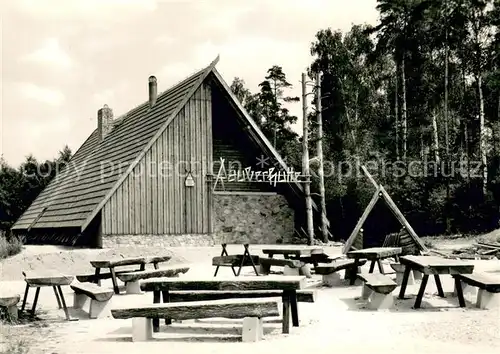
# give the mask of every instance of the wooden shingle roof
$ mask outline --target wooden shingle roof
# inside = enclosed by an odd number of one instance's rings
[[[149,102],[144,103],[128,112],[114,122],[113,128],[103,140],[99,141],[97,128],[78,150],[65,168],[53,179],[12,227],[13,230],[39,228],[81,227],[131,165],[137,158],[159,130],[172,116],[192,93],[194,86],[198,87],[216,62],[198,72],[159,95],[153,108],[149,109]]]

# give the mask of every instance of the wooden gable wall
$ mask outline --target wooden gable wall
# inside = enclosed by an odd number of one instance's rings
[[[271,166],[272,160],[267,158],[266,162],[270,165],[258,165],[258,158],[264,157],[263,153],[249,137],[238,117],[237,113],[217,87],[213,87],[213,154],[213,171],[214,177],[217,177],[221,166],[220,159],[224,159],[226,172],[229,172],[229,165],[231,161],[239,163],[241,168],[251,167],[252,171],[267,171]],[[215,191],[220,191],[239,192],[243,191],[250,192],[275,192],[277,188],[268,183],[256,182],[231,182],[225,181],[223,186],[219,181],[215,187]],[[234,165],[233,169],[237,169],[237,165]]]
[[[212,111],[211,90],[208,84],[203,84],[179,113],[105,205],[102,211],[102,231],[103,235],[164,234],[208,233],[211,227],[209,217],[209,187],[206,182],[206,177],[212,165]],[[186,170],[191,170],[195,185],[191,187],[185,187]]]

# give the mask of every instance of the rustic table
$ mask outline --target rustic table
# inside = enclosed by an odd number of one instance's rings
[[[290,321],[290,313],[292,318],[292,323],[295,328],[299,326],[297,299],[297,291],[306,287],[306,277],[302,276],[290,276],[286,277],[278,276],[244,276],[246,277],[211,279],[181,279],[171,278],[144,280],[141,285],[141,290],[148,292],[153,292],[153,303],[160,303],[160,293],[164,303],[170,302],[169,297],[169,291],[239,291],[262,290],[275,290],[282,291],[283,309],[283,322],[282,327],[283,333],[289,333]],[[156,333],[159,329],[159,319],[153,319],[153,328]],[[166,323],[170,324],[170,319],[165,319]]]
[[[159,269],[158,263],[170,261],[171,256],[147,256],[145,257],[140,257],[124,258],[109,260],[95,260],[90,262],[95,269],[95,273],[93,279],[95,283],[100,284],[100,275],[101,269],[105,268],[109,269],[110,273],[110,278],[112,279],[113,287],[115,294],[119,294],[119,290],[117,281],[116,276],[116,272],[115,268],[118,267],[138,265],[140,267],[135,271],[144,271],[147,264],[153,264],[155,269]],[[126,270],[127,273],[131,272],[131,270]]]
[[[22,313],[25,308],[30,287],[36,288],[32,307],[30,311],[32,316],[34,316],[41,287],[52,287],[58,304],[59,309],[63,308],[67,321],[75,321],[79,319],[69,317],[70,316],[62,290],[60,286],[69,285],[74,281],[74,276],[59,274],[33,275],[27,276],[25,272],[23,272],[26,284],[21,311]]]
[[[314,265],[314,267],[318,266],[318,263],[325,262],[331,262],[331,259],[324,252],[322,248],[308,246],[304,247],[296,247],[285,246],[281,247],[275,247],[261,250],[270,258],[272,258],[276,255],[282,255],[284,259],[293,259],[299,260],[305,263],[309,263]]]
[[[221,243],[222,251],[219,257],[214,257],[213,263],[216,267],[214,277],[217,276],[220,266],[227,267],[227,266],[231,267],[232,271],[235,276],[239,276],[243,267],[252,266],[256,276],[260,275],[256,266],[258,262],[258,257],[250,254],[249,248],[249,244],[243,244],[244,251],[242,255],[229,255],[227,251],[227,243]],[[235,267],[239,267],[236,272]]]
[[[353,271],[350,277],[350,285],[354,285],[356,278],[356,273],[361,260],[365,259],[371,261],[369,273],[373,273],[376,263],[378,266],[379,271],[382,275],[385,273],[382,265],[381,260],[388,258],[397,256],[402,253],[402,247],[375,247],[371,248],[363,249],[352,251],[347,252],[347,257],[355,260],[355,265],[352,267]]]
[[[423,274],[419,291],[415,301],[414,308],[420,308],[422,300],[428,280],[429,275],[433,275],[435,280],[439,297],[445,297],[441,282],[440,275],[445,274],[453,275],[454,274],[472,274],[474,269],[474,265],[470,263],[458,260],[448,259],[436,256],[410,256],[401,256],[400,259],[401,264],[405,266],[404,274],[399,295],[399,299],[404,299],[404,297],[410,273],[413,270],[419,271]],[[460,303],[461,308],[466,305],[461,303]]]

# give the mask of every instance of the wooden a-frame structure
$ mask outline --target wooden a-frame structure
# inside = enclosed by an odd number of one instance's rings
[[[376,190],[372,198],[345,244],[342,251],[345,254],[351,249],[354,242],[358,236],[362,227],[368,216],[381,196],[406,231],[413,240],[422,253],[428,252],[428,250],[411,226],[399,209],[388,193],[382,185],[378,184],[368,171],[362,164],[361,168],[366,176],[374,186]]]

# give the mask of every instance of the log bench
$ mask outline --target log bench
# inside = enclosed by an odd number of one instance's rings
[[[213,257],[212,261],[212,265],[217,267],[214,276],[216,276],[218,271],[219,267],[231,267],[234,275],[237,276],[241,273],[241,268],[246,267],[254,267],[259,264],[260,257],[252,255],[248,256],[248,255],[243,254],[241,255],[231,255],[219,256]],[[235,271],[237,267],[238,271]]]
[[[206,301],[211,300],[217,300],[239,298],[266,298],[277,297],[281,298],[283,294],[283,291],[277,290],[258,290],[236,291],[218,291],[203,290],[199,291],[169,291],[169,301],[172,302]],[[316,290],[296,290],[297,298],[297,302],[301,302],[314,303],[316,298]]]
[[[216,318],[243,319],[242,337],[242,341],[247,342],[253,342],[262,339],[263,335],[263,317],[270,317],[279,316],[278,302],[267,299],[253,299],[249,301],[243,301],[240,299],[234,299],[230,300],[222,300],[168,303],[147,305],[123,308],[116,308],[111,310],[112,316],[116,319],[128,319],[132,318],[132,341],[146,341],[152,339],[153,335],[153,331],[152,318],[169,318],[175,320],[188,320],[193,319]]]
[[[142,294],[140,287],[139,281],[142,280],[154,278],[169,277],[175,277],[179,275],[187,272],[191,268],[182,266],[174,266],[166,268],[150,270],[136,271],[124,273],[117,274],[117,278],[126,284],[126,294]]]
[[[368,299],[368,307],[375,310],[384,309],[388,309],[392,307],[394,303],[394,298],[391,293],[392,293],[398,285],[391,278],[386,275],[378,273],[361,273],[356,276],[364,282],[361,297],[364,299]]]
[[[16,294],[17,295],[0,295],[0,305],[4,310],[5,308],[6,315],[8,320],[15,321],[18,319],[18,311],[17,304],[19,303],[20,299],[20,295]]]
[[[109,305],[110,300],[114,294],[114,290],[105,288],[93,283],[76,283],[69,286],[74,292],[74,302],[73,307],[76,309],[82,309],[87,298],[90,298],[89,318],[94,319],[107,317],[110,313],[108,304]]]
[[[316,274],[322,275],[322,280],[324,285],[329,286],[335,286],[341,284],[341,279],[340,275],[337,271],[345,270],[345,279],[351,279],[352,273],[356,274],[359,273],[358,265],[360,268],[366,263],[366,260],[360,260],[356,266],[355,260],[351,259],[346,260],[337,260],[329,264],[319,265],[314,268]]]
[[[310,277],[309,271],[308,273],[305,269],[306,263],[299,260],[291,259],[261,258],[259,259],[260,263],[260,274],[265,275],[269,275],[272,266],[284,267],[283,274],[286,275],[292,275],[294,276],[303,275]]]
[[[478,287],[476,306],[477,308],[486,309],[500,309],[500,277],[492,274],[484,273],[473,273],[471,274],[454,274],[453,276],[455,280],[455,293],[457,294],[459,301],[461,307],[465,307],[465,301],[463,293],[464,292],[463,285],[467,286]]]

